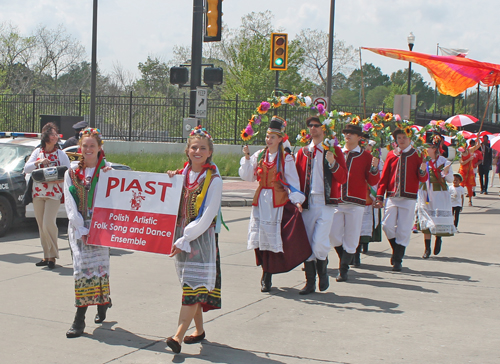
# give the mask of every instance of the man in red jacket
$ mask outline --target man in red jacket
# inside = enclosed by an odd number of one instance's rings
[[[313,253],[309,259],[304,263],[306,280],[306,285],[299,293],[303,295],[315,292],[316,272],[319,278],[319,288],[321,292],[329,288],[329,283],[327,271],[328,255],[330,248],[329,234],[335,209],[340,198],[339,185],[346,181],[346,167],[343,154],[338,146],[334,147],[334,152],[324,150],[322,143],[325,137],[325,132],[319,118],[312,115],[306,121],[312,140],[310,144],[300,149],[296,156],[296,166],[300,181],[300,189],[305,195],[307,200],[302,204],[303,210],[302,215]]]
[[[336,278],[337,282],[342,282],[347,280],[347,275],[351,261],[359,243],[366,199],[367,184],[372,186],[377,184],[379,180],[379,173],[378,168],[379,160],[366,151],[361,148],[359,144],[363,136],[362,130],[360,126],[351,124],[347,124],[343,131],[345,142],[345,146],[342,150],[346,161],[347,173],[347,181],[339,187],[341,196],[339,203],[334,215],[330,233],[330,239],[339,257],[339,272]]]
[[[377,201],[374,206],[379,207],[383,206],[384,194],[387,198],[385,205],[385,216],[382,225],[385,233],[392,247],[392,252],[391,263],[393,266],[393,271],[401,271],[402,267],[402,260],[404,255],[405,249],[409,244],[414,217],[415,207],[419,183],[427,180],[426,164],[423,159],[411,145],[410,140],[402,129],[397,128],[393,133],[393,136],[396,141],[398,146],[395,150],[388,153],[381,176],[377,194]]]

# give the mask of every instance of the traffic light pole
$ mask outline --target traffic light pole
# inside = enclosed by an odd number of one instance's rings
[[[279,71],[274,71],[276,72],[275,81],[275,95],[277,94],[279,87]]]
[[[196,101],[197,87],[201,86],[201,75],[202,53],[203,21],[203,0],[193,0],[193,16],[192,39],[191,68],[190,97],[190,102],[189,115],[194,118],[196,113]]]

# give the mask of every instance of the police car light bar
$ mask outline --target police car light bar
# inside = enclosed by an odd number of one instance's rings
[[[39,138],[41,137],[41,133],[35,133],[17,132],[0,132],[0,137],[20,137],[35,138]],[[61,134],[59,134],[59,137],[61,138],[64,136]]]

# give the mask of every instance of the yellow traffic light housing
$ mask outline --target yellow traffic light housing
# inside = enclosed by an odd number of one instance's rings
[[[205,26],[204,42],[208,42],[221,41],[222,20],[222,0],[206,0]]]
[[[280,71],[287,70],[288,66],[287,62],[288,52],[288,34],[284,33],[271,33],[271,43],[270,66],[270,70],[275,70]]]

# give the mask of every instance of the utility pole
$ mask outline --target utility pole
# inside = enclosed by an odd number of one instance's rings
[[[90,114],[89,127],[96,127],[96,111],[95,113],[96,105],[96,84],[97,62],[97,16],[98,0],[93,0],[93,12],[92,35],[92,44],[91,67],[91,84],[90,107]]]
[[[191,69],[190,96],[190,101],[189,116],[195,119],[196,109],[196,103],[197,87],[201,86],[201,75],[202,53],[203,19],[204,12],[203,5],[203,0],[193,0],[193,14],[192,37]]]
[[[334,35],[334,28],[335,6],[335,0],[331,0],[330,16],[329,37],[328,61],[327,74],[327,87],[326,94],[328,102],[327,111],[330,111],[332,103],[331,97],[332,93],[332,84],[333,62]]]

